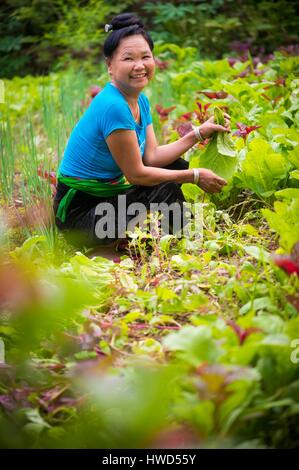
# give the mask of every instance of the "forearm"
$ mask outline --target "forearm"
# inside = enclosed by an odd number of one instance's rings
[[[174,162],[180,157],[188,150],[198,142],[193,130],[183,137],[176,141],[172,143],[164,145],[157,146],[151,158],[146,161],[146,164],[157,167],[164,167]]]
[[[146,186],[153,186],[165,182],[173,182],[181,184],[186,183],[192,183],[194,180],[194,175],[193,170],[169,170],[156,167],[144,166],[135,176],[130,178],[129,180],[132,184]]]

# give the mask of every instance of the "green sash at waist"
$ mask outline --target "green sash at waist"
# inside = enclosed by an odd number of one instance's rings
[[[129,183],[123,174],[117,179],[107,182],[102,182],[98,180],[88,179],[79,179],[72,177],[68,177],[58,174],[58,181],[64,184],[70,188],[59,203],[56,216],[63,224],[65,221],[68,208],[73,198],[78,190],[93,196],[101,197],[102,198],[111,197],[121,193],[134,186]]]

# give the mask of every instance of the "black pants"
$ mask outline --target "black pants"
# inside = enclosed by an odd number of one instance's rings
[[[56,216],[55,221],[58,229],[62,231],[69,242],[76,246],[84,246],[88,247],[109,244],[118,239],[120,230],[119,229],[119,199],[117,195],[109,198],[101,198],[87,194],[81,191],[77,191],[68,209],[65,222],[63,224]],[[135,186],[122,193],[126,208],[125,213],[125,229],[135,216],[134,214],[127,214],[127,210],[128,206],[134,203],[142,203],[148,211],[151,205],[155,203],[159,204],[164,203],[168,205],[177,202],[183,212],[183,202],[185,201],[180,184],[171,182],[166,182],[153,186]],[[102,233],[99,238],[99,226],[102,225],[104,215],[99,212],[99,203],[108,203],[113,206],[115,213],[114,221],[115,233],[104,238]],[[58,183],[57,190],[54,200],[54,213],[56,214],[59,203],[69,189],[64,183]],[[180,170],[188,169],[189,164],[180,157],[177,161],[165,167],[165,169]],[[173,223],[170,219],[170,227]]]

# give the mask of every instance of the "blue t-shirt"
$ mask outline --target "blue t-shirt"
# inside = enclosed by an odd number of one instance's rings
[[[106,138],[115,130],[120,129],[135,130],[140,148],[141,156],[143,156],[145,147],[146,137],[146,128],[152,121],[148,99],[144,94],[140,94],[138,101],[140,112],[140,125],[135,121],[126,99],[116,87],[109,82],[104,88],[93,100],[73,130],[68,141],[60,167],[60,172],[65,176],[70,176],[85,179],[109,179],[118,177],[123,173],[116,163],[106,143]]]

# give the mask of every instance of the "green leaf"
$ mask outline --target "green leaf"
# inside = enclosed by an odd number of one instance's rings
[[[232,139],[228,133],[219,133],[221,132],[217,133],[217,146],[219,154],[223,156],[234,157],[236,157],[236,150],[234,141]]]
[[[133,345],[132,349],[135,354],[153,354],[157,353],[162,354],[163,350],[162,346],[160,342],[152,338],[147,338],[147,339],[139,341],[138,343]]]
[[[255,193],[263,197],[269,197],[274,193],[280,181],[287,177],[289,165],[283,156],[279,153],[275,153],[269,143],[261,138],[256,138],[251,141],[249,145],[249,150],[242,164],[242,174],[238,176],[244,188],[250,189]]]
[[[295,199],[295,200],[299,199],[299,189],[297,188],[288,188],[278,191],[276,191],[275,196],[278,198],[289,200],[289,201]]]
[[[268,334],[274,334],[283,332],[284,326],[284,322],[280,317],[276,315],[265,314],[261,314],[253,318],[253,325],[258,328],[259,328],[264,332]]]
[[[299,181],[299,170],[295,170],[290,173],[290,177],[294,179],[298,179]]]
[[[212,336],[212,331],[210,327],[206,326],[192,327],[194,326],[185,326],[177,333],[171,334],[164,339],[163,344],[168,350],[175,351],[180,358],[192,365],[196,367],[203,361],[207,361],[213,364],[221,354],[221,351]]]
[[[24,428],[28,430],[28,432],[39,433],[44,429],[46,428],[50,428],[50,425],[44,420],[40,414],[39,410],[37,408],[31,409],[32,408],[27,408],[22,410],[22,412],[26,417],[28,421]]]
[[[196,405],[192,410],[192,418],[191,416],[192,421],[196,427],[204,436],[208,436],[212,432],[214,425],[214,419],[215,407],[214,403],[210,400],[203,400]]]
[[[220,155],[235,157],[236,155],[236,149],[234,141],[232,139],[230,134],[221,132],[217,132],[217,148]],[[225,126],[225,121],[224,114],[220,108],[216,107],[215,106],[214,113],[214,118],[216,123],[222,126]]]
[[[234,173],[236,168],[237,163],[237,159],[228,157],[223,155],[219,154],[217,146],[217,138],[213,137],[199,158],[199,163],[200,167],[209,169],[218,175],[228,180]]]
[[[274,305],[269,297],[261,297],[250,301],[245,304],[239,311],[240,315],[246,314],[247,313],[252,310],[256,312],[260,310],[264,310],[272,312],[276,312],[277,310],[275,305]]]
[[[133,279],[130,275],[123,272],[121,272],[119,276],[119,279],[120,283],[122,286],[123,287],[129,291],[137,291],[138,287],[136,283],[135,283]]]
[[[260,261],[264,261],[268,263],[270,262],[270,253],[267,252],[267,251],[260,247],[253,245],[249,245],[251,246],[244,246],[244,249],[247,254],[256,259]]]
[[[299,169],[299,144],[292,149],[292,150],[288,152],[288,156],[287,154],[288,159],[296,169]]]
[[[289,188],[276,192],[276,196],[286,199],[285,201],[276,201],[274,204],[274,211],[267,209],[262,209],[262,213],[265,217],[270,227],[278,233],[280,237],[280,245],[288,252],[290,252],[293,246],[299,239],[299,189],[293,188]]]
[[[186,183],[182,185],[182,191],[186,200],[192,202],[194,202],[198,200],[201,194],[201,192],[200,188],[196,185],[190,183]]]
[[[251,374],[253,375],[247,380],[238,380],[228,385],[227,390],[229,394],[228,398],[222,403],[220,410],[220,419],[222,428],[224,432],[228,432],[230,428],[234,423],[246,409],[250,404],[256,392],[258,380],[258,375]]]
[[[287,145],[291,145],[294,147],[298,146],[299,140],[299,135],[297,130],[292,128],[279,127],[279,128],[274,127],[272,128],[273,140],[279,143]]]
[[[238,160],[237,161],[236,154],[237,156],[235,145],[230,135],[226,133],[219,132],[214,134],[209,143],[205,148],[202,154],[200,154],[199,163],[201,167],[210,169],[215,173],[228,180],[235,172]],[[223,113],[219,108],[215,107],[214,112],[214,119],[217,124],[224,125],[224,117]]]

